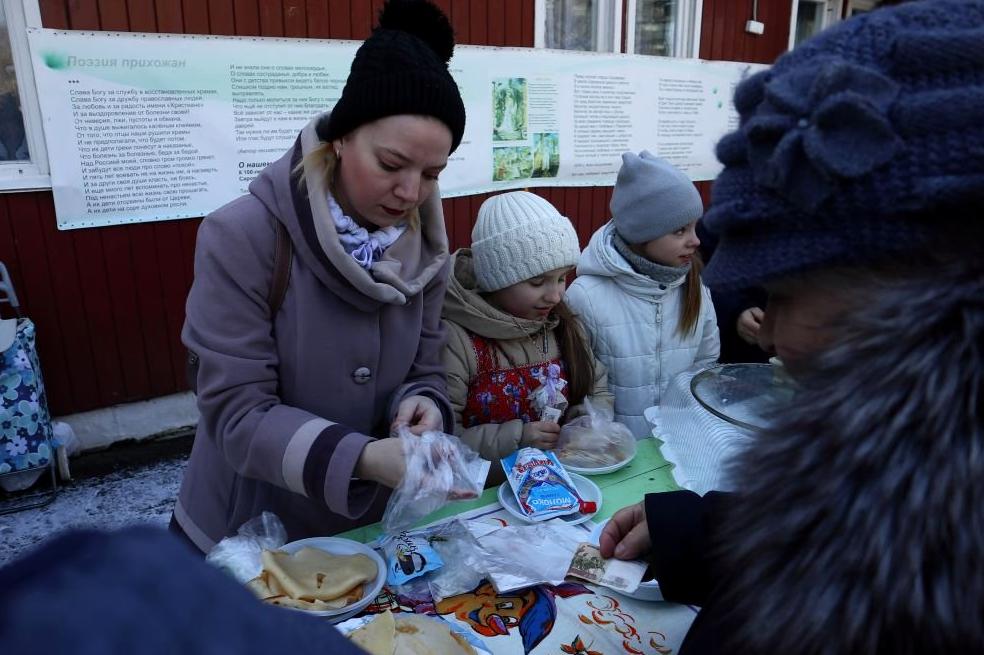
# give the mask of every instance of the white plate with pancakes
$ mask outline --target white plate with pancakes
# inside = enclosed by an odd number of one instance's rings
[[[313,537],[288,543],[275,551],[263,551],[263,572],[247,584],[260,599],[268,603],[316,616],[328,617],[332,622],[341,621],[354,615],[369,605],[382,590],[386,577],[386,566],[381,556],[363,543],[336,537]]]
[[[635,452],[618,461],[610,463],[599,464],[593,467],[578,466],[565,462],[565,456],[559,452],[557,454],[558,460],[569,473],[574,473],[584,475],[601,475],[617,471],[631,463],[635,456]]]

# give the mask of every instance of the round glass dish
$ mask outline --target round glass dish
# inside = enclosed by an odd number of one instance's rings
[[[697,402],[708,411],[719,418],[742,429],[758,432],[764,430],[767,422],[765,417],[770,409],[789,395],[790,389],[781,368],[768,364],[743,363],[718,365],[704,370],[693,377],[690,383],[690,390]]]

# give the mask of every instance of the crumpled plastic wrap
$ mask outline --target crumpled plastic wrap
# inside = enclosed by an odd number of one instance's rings
[[[383,531],[389,535],[395,535],[414,526],[421,519],[452,501],[476,498],[482,493],[491,462],[484,459],[454,436],[435,431],[426,432],[419,436],[414,435],[405,427],[400,427],[397,438],[401,439],[406,466],[404,478],[389,500],[382,519]]]
[[[236,536],[225,538],[215,545],[206,557],[206,561],[226,571],[240,582],[244,584],[260,575],[262,571],[261,555],[263,550],[275,550],[283,546],[287,540],[287,533],[280,519],[273,513],[265,511],[260,515],[249,520],[240,527]]]
[[[579,543],[590,540],[589,532],[556,519],[533,525],[502,526],[498,521],[456,519],[427,529],[431,544],[440,554],[444,562],[443,567],[425,576],[431,596],[437,601],[474,590],[486,578],[500,594],[540,584],[562,584]]]
[[[625,425],[614,420],[613,411],[593,405],[588,397],[583,400],[588,414],[572,420],[561,428],[557,446],[554,451],[561,462],[565,465],[583,469],[601,468],[615,465],[633,457],[636,451],[636,439]]]
[[[563,583],[572,559],[579,543],[588,539],[581,529],[569,525],[561,519],[553,519],[542,523],[530,525],[509,526],[489,532],[477,538],[487,579],[491,582],[497,593],[503,593],[540,584],[558,585]],[[466,525],[471,531],[483,531],[481,526]]]
[[[433,531],[431,545],[438,552],[445,564],[442,568],[430,574],[428,578],[430,593],[437,603],[445,598],[469,592],[476,588],[486,576],[484,555],[476,538],[460,518],[439,526]]]

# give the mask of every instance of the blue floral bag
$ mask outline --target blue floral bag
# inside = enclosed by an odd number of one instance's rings
[[[53,455],[52,444],[52,430],[41,373],[35,345],[35,326],[28,318],[16,319],[16,327],[11,331],[11,321],[0,321],[4,329],[0,329],[0,407],[0,474],[49,466]],[[9,332],[13,332],[13,339],[10,343]]]

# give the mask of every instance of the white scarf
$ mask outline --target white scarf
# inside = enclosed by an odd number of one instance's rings
[[[359,225],[351,218],[345,214],[332,195],[328,192],[327,197],[328,205],[340,242],[344,250],[354,258],[359,265],[368,270],[403,233],[407,228],[406,223],[376,230],[371,233]]]

